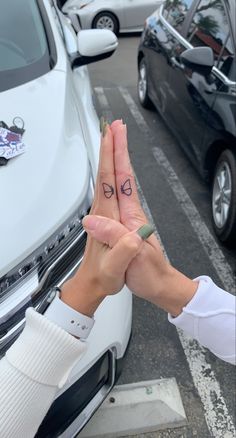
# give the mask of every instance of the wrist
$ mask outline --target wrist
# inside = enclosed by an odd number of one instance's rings
[[[92,317],[98,307],[104,299],[104,295],[97,284],[81,271],[79,270],[71,279],[65,282],[61,288],[61,294],[60,299],[66,304],[75,310],[87,316]]]
[[[183,309],[191,300],[195,294],[197,290],[198,286],[198,282],[192,280],[174,268],[170,264],[167,268],[165,273],[162,278],[158,281],[159,285],[158,289],[153,295],[151,301],[159,307],[163,309],[169,313],[173,316],[177,316],[181,313]]]

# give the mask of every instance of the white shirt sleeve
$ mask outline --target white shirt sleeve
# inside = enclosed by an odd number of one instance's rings
[[[31,308],[26,311],[26,324],[24,330],[16,341],[7,352],[4,358],[0,360],[0,438],[19,438],[19,437],[30,438],[34,437],[39,426],[47,412],[55,396],[57,391],[66,381],[71,370],[75,364],[87,349],[86,343],[80,341],[72,336],[37,312]]]
[[[188,334],[199,341],[202,345],[206,347],[217,356],[223,360],[232,364],[236,364],[236,301],[233,295],[220,288],[207,276],[202,276],[195,279],[195,281],[199,281],[199,285],[197,290],[191,301],[184,307],[182,313],[178,316],[174,318],[169,313],[168,317],[169,321],[177,327],[182,329]]]

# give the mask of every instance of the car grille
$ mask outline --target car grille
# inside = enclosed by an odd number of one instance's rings
[[[42,302],[48,294],[50,289],[56,285],[60,286],[78,267],[82,259],[86,243],[86,233],[83,228],[80,220],[76,227],[69,232],[67,237],[63,239],[61,243],[54,248],[38,263],[36,267],[31,270],[16,283],[16,295],[21,285],[37,272],[37,279],[38,283],[37,287],[26,301],[26,304],[23,300],[18,309],[12,309],[5,315],[1,308],[0,321],[0,355],[1,357],[14,341],[16,337],[24,327],[25,317],[25,311],[27,307],[32,306],[38,310]],[[1,305],[3,309],[4,300]]]
[[[105,353],[83,376],[72,385],[60,396],[55,400],[39,428],[35,438],[45,438],[68,437],[72,438],[81,430],[102,402],[114,384],[115,378],[115,354],[112,350]],[[92,408],[89,405],[91,402]]]

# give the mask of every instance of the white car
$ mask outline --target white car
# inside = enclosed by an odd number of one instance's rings
[[[67,13],[72,11],[78,15],[81,27],[84,29],[94,28],[103,29],[109,29],[116,34],[120,32],[127,32],[142,31],[144,26],[145,19],[152,13],[154,12],[161,0],[68,0],[64,5],[62,10]]]
[[[0,227],[1,236],[0,257],[0,355],[2,356],[23,328],[25,310],[29,305],[41,310],[52,286],[62,284],[78,267],[83,256],[86,240],[86,235],[81,224],[81,219],[90,210],[98,161],[100,137],[98,120],[93,106],[91,89],[86,64],[110,55],[117,48],[117,37],[109,30],[87,30],[76,33],[68,19],[59,11],[51,0],[2,0],[0,20],[1,35],[0,40],[0,127],[11,132],[17,132],[25,145],[24,153],[9,159],[0,168],[0,194],[1,204]],[[88,338],[89,348],[87,353],[72,371],[67,384],[58,394],[38,432],[37,437],[74,437],[86,423],[115,383],[131,333],[132,299],[130,291],[125,287],[117,296],[106,299],[95,314],[96,323]]]

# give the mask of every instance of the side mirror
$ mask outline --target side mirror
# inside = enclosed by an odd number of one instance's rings
[[[197,72],[203,75],[204,76],[208,76],[211,72],[214,65],[214,57],[213,50],[209,47],[196,47],[194,48],[185,50],[180,56],[182,63],[187,67],[188,67],[195,72]]]
[[[116,35],[112,31],[105,29],[92,29],[88,30],[82,30],[78,32],[77,37],[77,44],[78,52],[72,60],[72,67],[76,67],[89,64],[109,57],[113,54],[116,49],[118,45],[118,41]]]

